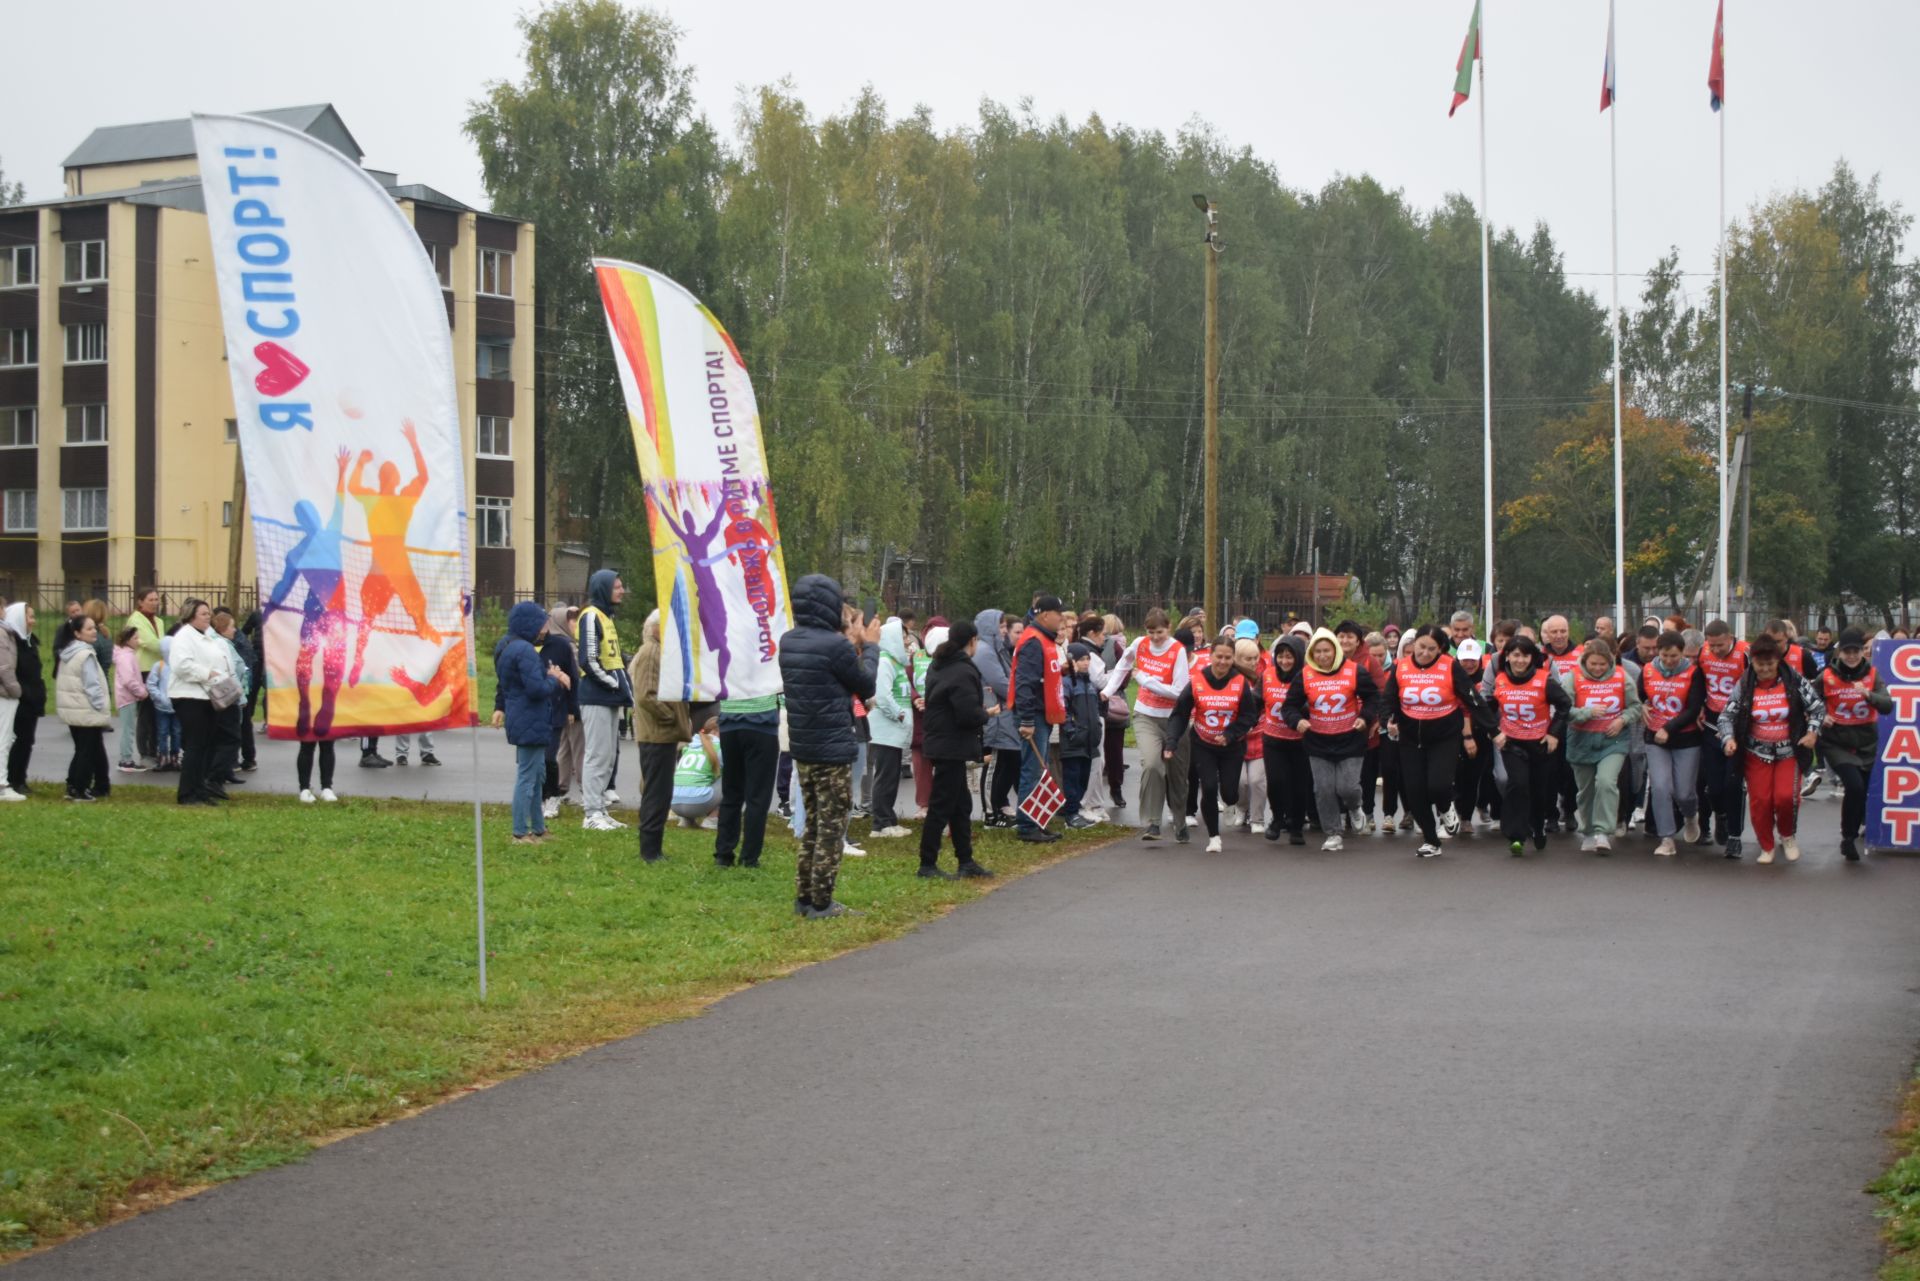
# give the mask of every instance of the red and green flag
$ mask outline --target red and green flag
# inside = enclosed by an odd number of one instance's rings
[[[1720,110],[1724,100],[1724,0],[1717,7],[1708,80],[1711,109],[1716,112]]]
[[[1472,18],[1456,66],[1453,101],[1449,111],[1450,119],[1461,104],[1468,101],[1471,93],[1474,63],[1481,58],[1480,27],[1481,12],[1480,0],[1476,0]]]

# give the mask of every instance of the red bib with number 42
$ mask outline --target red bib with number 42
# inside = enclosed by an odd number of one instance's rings
[[[1333,674],[1322,673],[1309,666],[1300,677],[1308,704],[1311,732],[1329,735],[1353,732],[1359,710],[1357,696],[1357,667],[1350,661],[1344,662]]]

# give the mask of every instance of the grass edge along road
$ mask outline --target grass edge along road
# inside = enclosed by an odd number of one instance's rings
[[[545,846],[511,846],[507,807],[486,807],[489,1000],[477,1000],[470,806],[370,799],[306,807],[286,796],[242,796],[222,810],[177,808],[162,788],[118,785],[106,804],[65,805],[43,784],[30,804],[7,807],[0,863],[9,909],[0,924],[0,1260],[171,1200],[181,1192],[293,1160],[324,1141],[652,1026],[693,1015],[738,989],[906,932],[1014,878],[1124,834],[1108,826],[1043,847],[976,830],[977,854],[1000,878],[989,882],[918,879],[917,840],[869,841],[869,857],[844,861],[839,898],[865,914],[816,923],[792,915],[795,844],[774,814],[762,869],[718,869],[711,860],[711,833],[668,828],[664,863],[640,864],[633,833],[583,833],[573,810]]]
[[[1920,1068],[1910,1084],[1901,1117],[1891,1133],[1897,1156],[1887,1172],[1867,1188],[1883,1202],[1879,1214],[1885,1223],[1884,1236],[1889,1256],[1880,1273],[1881,1281],[1920,1281]]]

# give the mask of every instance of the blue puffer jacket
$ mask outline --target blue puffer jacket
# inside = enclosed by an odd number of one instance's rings
[[[809,764],[851,764],[856,756],[851,699],[874,697],[879,650],[876,646],[859,653],[840,631],[843,599],[839,584],[827,576],[814,574],[801,577],[792,590],[791,603],[796,627],[783,635],[777,648],[787,707],[789,749],[794,762]]]
[[[551,705],[565,691],[550,675],[533,643],[547,621],[547,612],[534,602],[521,602],[514,607],[508,618],[508,636],[495,655],[496,673],[503,701],[507,740],[515,746],[545,746],[551,741],[552,730]]]

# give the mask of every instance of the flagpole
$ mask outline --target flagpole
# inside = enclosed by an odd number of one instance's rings
[[[1726,619],[1730,612],[1728,562],[1729,548],[1728,365],[1728,332],[1726,186],[1725,103],[1722,97],[1719,119],[1719,219],[1720,365],[1719,438],[1720,491],[1717,563],[1719,617]]]
[[[1628,634],[1628,620],[1625,608],[1626,582],[1624,563],[1624,500],[1621,344],[1618,256],[1617,107],[1617,47],[1614,0],[1609,0],[1608,57],[1610,157],[1613,378],[1614,480],[1616,624],[1622,637]]]
[[[1485,3],[1481,1],[1476,42],[1480,65],[1479,151],[1482,239],[1483,382],[1483,480],[1484,502],[1483,539],[1484,548],[1482,621],[1490,636],[1494,618],[1494,512],[1490,300],[1490,221],[1488,211],[1488,197],[1486,149],[1487,89],[1487,60],[1485,54]]]

